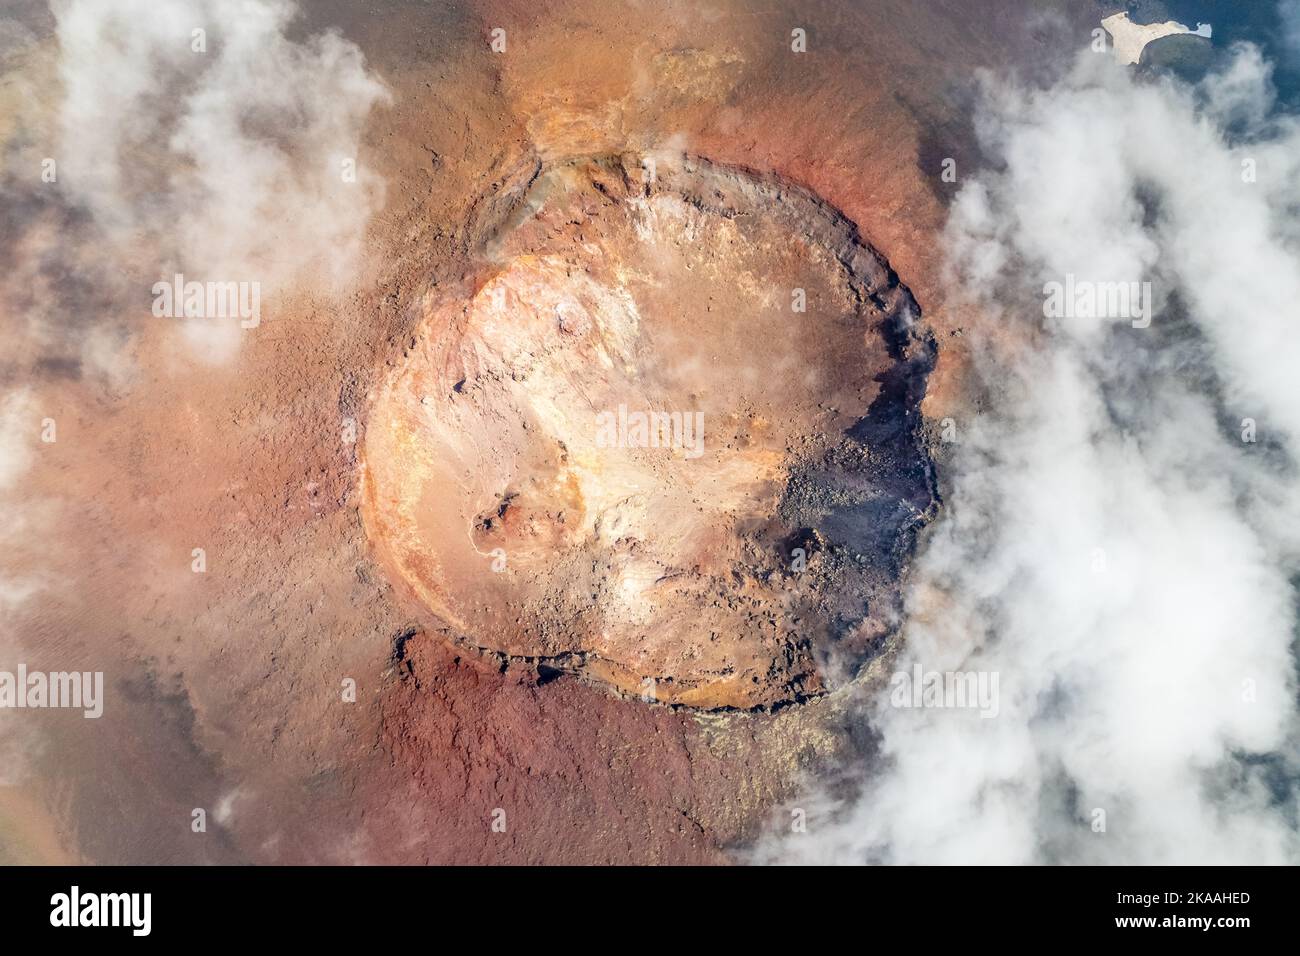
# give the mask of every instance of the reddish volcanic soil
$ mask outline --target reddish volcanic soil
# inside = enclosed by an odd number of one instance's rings
[[[801,530],[840,523],[824,490],[858,494],[868,470],[830,442],[869,410],[890,370],[916,356],[891,353],[880,324],[909,288],[938,353],[923,407],[928,424],[961,406],[961,317],[946,313],[939,281],[943,157],[974,167],[965,99],[974,68],[1047,58],[1065,48],[1066,22],[1026,13],[1018,0],[782,4],[524,1],[508,3],[306,3],[306,27],[339,26],[391,88],[394,102],[371,117],[360,159],[387,180],[387,206],[373,223],[360,283],[344,297],[318,292],[311,281],[269,302],[232,362],[211,367],[187,357],[174,332],[146,312],[124,317],[135,380],[118,389],[64,367],[38,343],[10,353],[8,380],[40,379],[40,413],[60,422],[59,442],[41,447],[25,482],[23,563],[45,588],[12,622],[32,667],[104,669],[110,698],[102,720],[42,719],[25,776],[0,789],[0,859],[112,862],[723,862],[777,820],[806,777],[869,756],[872,741],[845,719],[843,696],[823,691],[877,676],[889,653],[883,625],[847,599],[887,594],[893,575],[837,570],[830,556],[808,605],[789,604],[782,562]],[[488,262],[483,230],[519,169],[559,169],[571,157],[667,155],[660,207],[682,203],[673,163],[699,156],[745,183],[786,183],[844,216],[897,274],[847,276],[824,242],[781,245],[790,225],[746,224],[771,249],[747,262],[719,247],[731,220],[699,212],[703,243],[680,260],[640,261],[621,161],[582,167],[549,218],[510,229]],[[492,281],[556,298],[642,297],[646,334],[725,343],[697,395],[670,370],[592,374],[593,354],[553,353],[522,384],[509,376],[512,328],[492,314]],[[581,445],[572,414],[664,397],[729,421],[716,435],[745,450],[736,473],[714,460],[626,459],[603,470],[560,457],[519,422]],[[806,285],[820,332],[803,336],[755,305],[765,293]],[[472,475],[419,473],[419,451],[476,456]],[[708,303],[730,290],[749,328],[713,327]],[[542,415],[575,385],[604,391],[557,422]],[[520,559],[506,576],[464,563],[499,546]],[[598,531],[600,516],[640,526],[640,550]],[[594,557],[595,604],[561,587]],[[572,252],[588,284],[575,283],[559,262],[578,234],[591,248]],[[930,506],[926,480],[895,495],[920,514]],[[889,301],[859,310],[846,291],[853,282]],[[570,314],[571,329],[609,321],[610,309]],[[801,392],[795,368],[825,376],[816,393]],[[790,53],[791,28],[808,29],[809,53]],[[508,29],[507,53],[487,49],[492,26]],[[845,649],[830,648],[831,621],[854,635]],[[596,216],[599,177],[617,197]],[[192,809],[207,810],[207,833],[191,833]],[[630,488],[651,503],[643,514],[625,505]],[[657,682],[659,703],[639,699],[646,677]],[[206,572],[191,571],[192,549],[205,549]],[[148,289],[150,265],[124,266]],[[888,439],[867,431],[858,451]],[[740,265],[762,280],[741,288]],[[560,335],[545,321],[526,336]],[[394,421],[416,436],[403,449]],[[749,560],[755,580],[730,575]]]

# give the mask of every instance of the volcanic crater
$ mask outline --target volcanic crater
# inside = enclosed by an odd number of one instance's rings
[[[502,177],[480,201],[466,230],[470,270],[457,282],[430,280],[416,299],[411,346],[372,395],[363,451],[363,521],[382,562],[445,634],[460,643],[572,673],[657,702],[710,709],[772,709],[822,695],[854,679],[898,621],[901,583],[917,532],[939,506],[920,408],[937,350],[910,292],[846,217],[808,190],[777,177],[678,154],[613,154],[531,162]]]

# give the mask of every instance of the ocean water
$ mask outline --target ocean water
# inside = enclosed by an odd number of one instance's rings
[[[1195,30],[1197,22],[1207,22],[1213,25],[1213,42],[1216,58],[1224,53],[1233,42],[1246,41],[1259,45],[1276,67],[1275,77],[1281,101],[1288,110],[1300,110],[1300,3],[1294,4],[1293,23],[1289,33],[1296,39],[1290,44],[1279,0],[1162,0],[1158,3],[1133,3],[1131,15],[1137,22],[1151,22],[1158,19],[1174,19]],[[1162,16],[1161,8],[1168,12]]]

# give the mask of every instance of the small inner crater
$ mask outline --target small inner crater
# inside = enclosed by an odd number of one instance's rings
[[[898,619],[900,582],[915,534],[936,508],[933,474],[918,411],[936,352],[911,295],[845,217],[808,191],[780,180],[698,159],[614,155],[577,158],[522,170],[479,204],[474,275],[458,286],[434,285],[421,293],[415,345],[374,396],[365,442],[364,521],[383,562],[440,623],[469,644],[601,680],[627,693],[700,708],[767,708],[818,696],[854,677]]]

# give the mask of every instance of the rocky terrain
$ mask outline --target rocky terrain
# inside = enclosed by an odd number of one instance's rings
[[[312,275],[270,298],[231,360],[214,364],[184,349],[175,328],[147,311],[157,261],[144,249],[113,260],[112,286],[77,285],[75,303],[57,278],[99,254],[77,243],[78,216],[35,204],[6,208],[7,223],[39,214],[67,252],[43,261],[41,294],[52,298],[56,334],[7,323],[3,381],[33,386],[31,421],[58,420],[58,443],[39,445],[9,507],[26,529],[5,570],[40,585],[39,598],[5,610],[6,639],[30,665],[104,670],[110,699],[101,721],[50,713],[16,723],[23,761],[0,784],[0,856],[114,862],[725,862],[788,812],[807,777],[871,755],[873,743],[835,689],[878,679],[890,653],[890,616],[913,537],[936,506],[937,423],[965,402],[963,316],[942,300],[937,241],[950,184],[940,176],[946,157],[962,172],[978,161],[963,106],[976,67],[1049,58],[1095,26],[1094,10],[1052,3],[1030,18],[1018,2],[742,3],[395,3],[305,3],[299,30],[334,28],[359,47],[392,96],[367,118],[359,162],[386,185],[355,275],[343,291]],[[618,409],[704,412],[704,450],[597,447],[595,415]],[[7,63],[54,96],[52,21],[34,5],[23,6],[36,41]],[[8,84],[3,127],[14,142],[43,135],[22,116],[34,101]],[[81,358],[86,335],[111,346],[125,372],[107,379]],[[4,254],[15,259],[45,234],[8,229]],[[793,28],[807,30],[808,53],[791,51]],[[488,45],[498,26],[510,37],[504,54]],[[207,832],[191,830],[194,808],[207,809]],[[792,311],[794,289],[806,291],[806,312]]]

